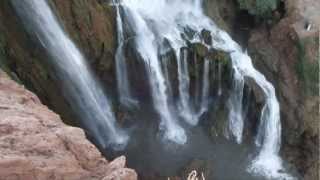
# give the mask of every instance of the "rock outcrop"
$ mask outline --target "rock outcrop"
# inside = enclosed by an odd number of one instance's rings
[[[248,49],[256,66],[275,86],[280,103],[283,134],[283,145],[282,152],[288,161],[296,166],[300,174],[307,180],[315,180],[319,178],[319,105],[320,101],[319,94],[319,37],[320,15],[316,9],[320,7],[320,1],[314,0],[289,0],[283,1],[285,8],[285,12],[284,16],[281,20],[270,25],[263,24],[253,29],[250,34],[249,45]]]
[[[64,179],[73,180],[87,180],[91,179],[104,180],[112,180],[116,179],[123,180],[137,180],[137,175],[134,170],[125,168],[125,157],[120,157],[111,162],[104,159],[100,153],[86,138],[83,130],[65,125],[61,120],[59,116],[44,106],[36,96],[10,79],[5,73],[0,70],[0,180],[60,180]]]

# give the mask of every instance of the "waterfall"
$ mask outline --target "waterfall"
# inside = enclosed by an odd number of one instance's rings
[[[148,26],[146,21],[144,20],[136,6],[133,6],[140,2],[132,3],[125,1],[123,5],[127,14],[127,17],[132,17],[130,22],[136,34],[135,41],[137,49],[145,63],[145,65],[148,70],[148,75],[150,83],[152,94],[153,103],[156,110],[160,116],[161,121],[160,124],[160,129],[162,132],[164,137],[167,139],[177,143],[182,144],[186,143],[187,139],[184,129],[180,126],[177,120],[172,111],[169,107],[168,100],[168,91],[167,84],[165,80],[164,74],[161,67],[161,62],[159,61],[158,52],[157,50],[159,49],[156,45],[156,37]]]
[[[195,53],[193,59],[195,66],[195,77],[196,75],[195,80],[195,101],[194,101],[197,107],[201,109],[201,97],[202,99],[201,94],[202,92],[201,91],[200,80],[201,82],[200,75],[200,70],[198,62],[197,56]]]
[[[213,21],[204,15],[201,5],[201,0],[123,0],[122,4],[126,18],[130,18],[128,21],[134,32],[135,47],[144,62],[151,89],[153,104],[160,118],[160,131],[166,139],[181,144],[186,143],[187,137],[184,129],[175,113],[179,111],[182,118],[191,125],[197,125],[199,116],[194,112],[193,106],[190,101],[190,84],[187,52],[183,49],[188,46],[185,37],[189,43],[202,43],[201,30],[210,30],[213,44],[209,46],[205,44],[208,48],[221,50],[230,54],[233,71],[233,89],[228,103],[230,108],[229,119],[229,130],[239,144],[242,139],[243,128],[242,105],[244,81],[245,77],[251,78],[260,86],[264,93],[265,101],[261,114],[256,141],[259,152],[248,168],[250,172],[260,174],[270,178],[286,178],[290,177],[283,172],[282,161],[279,155],[281,140],[281,134],[280,111],[274,88],[259,71],[255,69],[250,58],[234,40],[224,31],[218,28]],[[92,74],[83,56],[62,28],[45,0],[12,0],[13,5],[30,32],[35,35],[51,57],[58,77],[63,86],[69,102],[81,118],[83,124],[96,139],[103,148],[109,146],[120,148],[124,146],[128,140],[128,135],[117,126],[115,117],[112,111],[111,106],[101,87]],[[123,51],[124,39],[121,12],[117,3],[118,48],[116,54],[116,61],[118,89],[121,103],[132,104],[125,59]],[[173,107],[170,103],[171,96],[170,89],[169,75],[162,66],[167,63],[165,58],[160,58],[161,54],[159,50],[164,40],[168,41],[177,58],[178,66],[179,92],[179,107]],[[209,87],[209,61],[205,60],[204,65],[201,98],[201,111],[207,111]],[[221,63],[219,62],[218,70],[219,78],[219,87],[218,94],[222,94],[221,87]],[[187,28],[197,32],[192,37],[188,37],[185,32]]]
[[[117,28],[117,39],[118,45],[115,56],[116,66],[116,74],[117,82],[118,94],[120,101],[121,104],[127,106],[125,107],[129,107],[136,106],[138,102],[133,98],[131,93],[129,84],[128,79],[127,67],[126,60],[123,50],[125,41],[124,37],[123,26],[120,10],[119,3],[117,3],[113,0],[113,2],[114,6],[115,4],[117,17],[116,16]]]
[[[169,66],[169,62],[167,61],[171,60],[167,57],[165,55],[162,60],[163,64],[163,69],[165,76],[166,81],[166,85],[168,90],[167,89],[169,96],[173,97],[171,96],[173,96],[173,92],[172,87],[170,80],[169,69],[168,70]]]
[[[84,126],[94,137],[102,148],[109,146],[116,148],[121,148],[127,143],[128,137],[116,124],[116,121],[109,102],[102,89],[95,79],[88,66],[83,56],[59,24],[54,14],[45,0],[13,0],[12,2],[15,9],[31,34],[36,36],[52,59],[52,63],[56,71],[59,79],[64,87],[64,91],[70,104],[79,115]]]
[[[204,59],[203,70],[203,75],[202,80],[203,80],[202,84],[202,88],[201,105],[199,114],[201,115],[207,111],[208,110],[209,96],[209,73],[210,61],[206,58]]]
[[[183,53],[181,57],[179,51],[177,54],[178,73],[179,85],[179,109],[180,115],[185,121],[194,126],[198,123],[197,120],[198,120],[195,116],[195,112],[191,109],[190,98],[190,91],[189,93],[190,85],[190,80],[189,75],[187,57],[188,59],[188,51],[183,49]]]
[[[233,73],[232,91],[230,97],[228,101],[229,111],[229,130],[233,136],[239,144],[242,142],[242,136],[244,123],[243,120],[243,105],[242,107],[243,99],[244,79],[243,75],[241,75],[239,71],[235,65],[233,68],[234,75]]]
[[[257,143],[260,148],[259,154],[253,161],[249,168],[249,172],[258,173],[273,178],[277,178],[285,176],[281,171],[282,167],[282,161],[279,155],[281,136],[281,129],[279,109],[279,104],[276,97],[274,88],[270,82],[259,72],[253,66],[250,58],[234,40],[224,31],[218,28],[212,20],[205,16],[202,9],[200,0],[159,0],[155,1],[147,0],[123,0],[124,5],[130,13],[134,22],[132,25],[137,35],[136,40],[138,50],[150,68],[150,78],[155,106],[162,117],[162,123],[166,124],[167,132],[174,131],[174,127],[170,128],[168,124],[175,124],[179,132],[183,132],[177,122],[168,108],[165,81],[163,74],[160,68],[160,63],[157,57],[157,42],[162,42],[163,39],[167,39],[176,53],[186,46],[185,40],[181,35],[185,35],[185,27],[197,32],[193,37],[188,39],[191,43],[195,42],[202,43],[200,33],[203,29],[210,30],[213,44],[207,47],[224,51],[230,54],[234,73],[234,92],[239,94],[233,96],[230,101],[239,101],[236,103],[231,103],[230,110],[236,112],[230,114],[231,123],[229,123],[231,131],[239,143],[242,135],[243,119],[238,117],[242,100],[243,82],[244,77],[250,77],[263,89],[265,96],[265,104],[261,115],[257,138]],[[221,65],[220,63],[219,72],[221,77]],[[218,93],[222,93],[220,89]]]

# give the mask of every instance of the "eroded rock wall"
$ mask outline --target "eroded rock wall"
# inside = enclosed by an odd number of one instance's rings
[[[22,86],[13,81],[2,71],[0,71],[0,180],[17,180],[21,179],[26,180],[59,180],[66,179],[71,180],[90,179],[105,180],[109,179],[136,180],[137,176],[134,170],[125,168],[125,157],[121,157],[109,163],[100,153],[86,138],[83,130],[65,125],[61,120],[59,116],[44,106],[36,96]]]

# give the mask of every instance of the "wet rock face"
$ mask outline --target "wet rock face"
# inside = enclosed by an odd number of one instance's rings
[[[222,0],[224,1],[218,0],[204,0],[203,3],[203,7],[206,14],[207,15],[214,20],[215,23],[221,28],[225,30],[230,33],[232,30],[234,21],[236,17],[236,11],[237,13],[236,4],[234,0]]]
[[[320,6],[320,2],[311,0],[310,1],[298,0],[292,1],[285,1],[286,14],[285,17],[271,27],[262,25],[252,30],[248,49],[256,67],[274,84],[277,92],[277,97],[280,102],[283,139],[282,153],[284,157],[297,167],[304,179],[310,180],[314,180],[319,178],[318,170],[316,170],[319,166],[319,141],[315,139],[319,136],[319,129],[314,127],[319,127],[319,102],[320,102],[318,85],[319,79],[319,36],[318,38],[320,20],[320,16],[313,13],[312,8]],[[306,21],[317,25],[309,30],[303,27]]]
[[[52,0],[54,5],[52,7],[56,9],[56,13],[65,26],[68,33],[86,56],[89,62],[96,71],[98,75],[104,82],[113,83],[114,59],[115,50],[117,46],[116,41],[116,14],[113,8],[108,1],[90,0]]]
[[[133,180],[137,179],[137,175],[133,170],[125,168],[125,158],[121,157],[109,163],[107,160],[102,157],[100,153],[85,137],[84,133],[81,129],[67,126],[62,122],[59,116],[40,103],[39,99],[33,94],[14,82],[0,70],[0,176],[2,180],[21,179],[27,180],[36,179],[42,180],[43,179],[53,180],[68,179],[72,180],[87,179],[114,179],[114,177],[124,180]]]

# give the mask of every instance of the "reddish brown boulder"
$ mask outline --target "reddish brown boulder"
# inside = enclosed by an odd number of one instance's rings
[[[85,134],[81,129],[65,125],[61,120],[59,116],[42,104],[36,96],[24,88],[8,78],[1,70],[0,73],[0,180],[58,180],[63,179],[74,180],[103,179],[136,180],[137,176],[134,170],[125,168],[125,157],[121,157],[109,163],[103,158],[98,150],[85,138]]]

